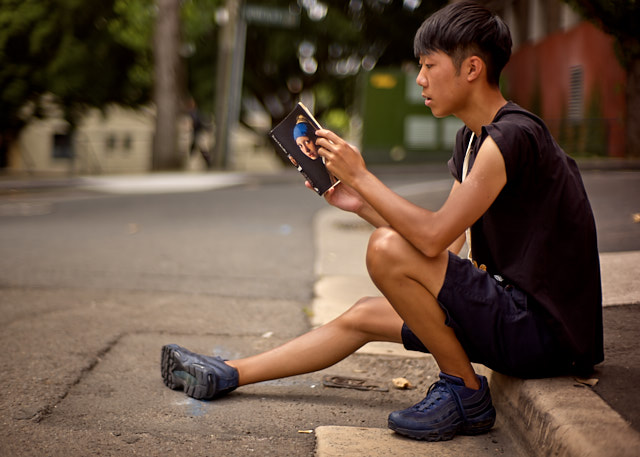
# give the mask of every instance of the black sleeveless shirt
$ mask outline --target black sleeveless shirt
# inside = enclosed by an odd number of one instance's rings
[[[485,264],[489,273],[502,275],[505,282],[515,285],[525,292],[547,313],[559,336],[568,346],[577,368],[593,366],[603,360],[602,294],[595,222],[585,189],[576,162],[565,154],[553,138],[542,120],[510,101],[499,110],[491,124],[483,126],[481,138],[476,139],[470,154],[469,171],[482,142],[489,136],[494,140],[503,156],[506,168],[507,183],[486,213],[472,226],[471,233],[473,257],[479,264]],[[449,162],[449,167],[456,180],[461,181],[463,162],[471,132],[466,126],[457,132],[455,151]]]

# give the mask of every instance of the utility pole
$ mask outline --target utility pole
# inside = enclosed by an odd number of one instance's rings
[[[239,116],[244,63],[246,35],[246,23],[243,17],[243,0],[227,0],[224,9],[219,12],[218,21],[220,26],[217,71],[215,110],[215,130],[214,161],[216,168],[225,168],[228,164],[230,144],[229,138],[231,132],[235,129]]]
[[[178,141],[177,120],[180,109],[179,72],[180,59],[179,55],[180,37],[180,0],[156,0],[157,14],[155,25],[153,50],[154,54],[154,100],[157,112],[153,148],[152,170],[168,170],[177,169],[182,165],[178,148]]]
[[[258,24],[274,27],[295,28],[299,26],[300,20],[300,15],[291,11],[287,8],[281,8],[256,4],[249,4],[245,5],[243,0],[226,0],[225,7],[218,12],[217,22],[220,27],[217,72],[215,110],[215,152],[214,163],[217,168],[226,168],[230,154],[230,134],[236,127],[239,120],[243,78],[246,40],[247,24]]]

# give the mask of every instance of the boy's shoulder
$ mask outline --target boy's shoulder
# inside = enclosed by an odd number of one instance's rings
[[[535,138],[535,142],[541,141],[545,142],[549,139],[550,133],[545,123],[540,117],[512,102],[509,102],[499,110],[491,123],[483,127],[483,136],[487,135],[491,136],[495,141],[497,138],[508,139],[509,144],[518,143],[522,141],[529,142]]]
[[[545,123],[541,118],[511,101],[508,101],[496,114],[490,124],[484,126],[483,130],[490,130],[492,126],[509,124],[516,129],[528,129],[535,126],[545,128]],[[472,132],[465,124],[457,131],[457,141],[466,144],[470,139]]]
[[[529,111],[523,108],[517,104],[509,100],[498,112],[494,118],[493,123],[495,123],[501,120],[520,120],[523,122],[532,121],[539,124],[544,124],[541,118]]]

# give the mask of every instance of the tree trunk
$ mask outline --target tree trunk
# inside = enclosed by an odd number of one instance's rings
[[[178,122],[180,94],[179,87],[179,72],[180,58],[179,54],[180,38],[180,0],[156,0],[157,13],[154,36],[154,70],[155,74],[154,97],[157,111],[153,150],[152,169],[157,170],[174,170],[182,167],[182,161],[178,146]]]
[[[627,105],[626,110],[627,115],[626,126],[626,155],[629,157],[640,157],[640,57],[632,61],[628,68],[627,77],[626,101]]]

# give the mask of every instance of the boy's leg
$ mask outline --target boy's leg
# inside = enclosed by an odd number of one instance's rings
[[[226,362],[239,370],[239,385],[243,385],[316,371],[329,367],[353,353],[365,344],[372,341],[381,341],[401,343],[402,320],[384,297],[369,297],[360,300],[347,311],[332,321],[267,352],[242,359]]]
[[[433,258],[426,257],[396,232],[389,228],[376,229],[370,240],[367,252],[367,266],[372,279],[407,325],[423,343],[434,357],[442,372],[461,378],[467,387],[478,389],[480,384],[467,355],[452,329],[445,324],[445,314],[437,301],[437,297],[443,284],[448,264],[448,255],[446,251]]]
[[[468,357],[452,328],[446,325],[445,315],[436,298],[443,286],[449,263],[449,254],[445,252],[434,258],[427,258],[391,228],[376,230],[371,238],[367,252],[367,264],[371,277],[412,331],[432,354],[441,369],[440,380],[432,385],[425,398],[414,406],[390,414],[388,422],[390,428],[398,433],[417,439],[433,441],[451,439],[457,434],[478,434],[487,432],[493,427],[496,415],[486,378],[475,374]]]
[[[384,297],[368,297],[360,300],[348,310],[329,323],[300,336],[276,348],[257,355],[237,360],[225,361],[218,357],[197,354],[175,345],[167,345],[162,348],[161,371],[165,384],[172,389],[181,388],[190,396],[200,399],[211,399],[227,393],[243,385],[316,371],[330,366],[345,358],[370,341],[402,342],[402,320]]]

